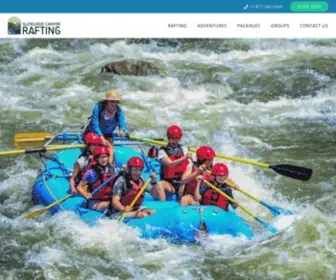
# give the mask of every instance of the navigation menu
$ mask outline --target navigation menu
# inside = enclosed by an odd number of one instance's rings
[[[255,14],[244,15],[238,14],[115,14],[112,21],[110,15],[106,14],[50,14],[46,15],[42,14],[18,14],[17,16],[24,27],[26,23],[37,22],[55,22],[60,23],[63,31],[59,34],[52,34],[32,33],[30,34],[22,33],[15,36],[7,33],[6,27],[0,30],[0,37],[13,38],[75,38],[137,38],[141,37],[150,38],[336,38],[336,23],[334,14]],[[8,26],[8,19],[14,15],[11,14],[0,14],[0,26],[4,27]],[[72,24],[75,20],[76,24]]]

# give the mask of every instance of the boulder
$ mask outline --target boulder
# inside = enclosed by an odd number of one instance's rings
[[[122,61],[117,61],[107,64],[102,68],[101,72],[111,73],[115,75],[126,75],[141,76],[158,75],[160,74],[159,70],[153,63],[144,61],[134,61],[124,60]]]

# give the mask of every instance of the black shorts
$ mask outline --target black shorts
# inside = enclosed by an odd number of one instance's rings
[[[166,181],[172,185],[174,187],[176,195],[177,195],[180,188],[182,184],[182,181],[180,180],[176,180],[170,179],[172,180],[163,180]]]
[[[113,145],[114,140],[113,142],[113,134],[103,134],[104,138],[111,142]]]

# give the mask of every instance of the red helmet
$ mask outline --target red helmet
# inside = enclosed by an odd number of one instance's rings
[[[93,152],[94,156],[97,156],[105,154],[110,155],[110,153],[109,149],[105,146],[99,146],[95,148]]]
[[[97,134],[93,133],[87,133],[84,138],[84,142],[87,144],[98,144],[96,145],[102,144],[102,140],[101,139]]]
[[[143,168],[144,166],[144,162],[141,158],[137,157],[131,157],[128,162],[127,165],[128,168],[133,167],[138,167]]]
[[[199,160],[213,160],[215,156],[215,152],[211,147],[207,146],[202,146],[198,148],[196,152],[197,158]]]
[[[228,167],[223,163],[216,163],[212,168],[212,175],[217,176],[228,176],[229,172]]]
[[[182,130],[179,126],[175,125],[170,126],[167,130],[167,137],[170,138],[174,139],[178,139],[182,138],[183,134]]]

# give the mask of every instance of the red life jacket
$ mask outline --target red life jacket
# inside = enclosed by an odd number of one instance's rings
[[[195,190],[198,182],[196,176],[190,181],[190,182],[186,184],[184,192],[184,195],[188,194],[193,195],[195,194]],[[204,179],[210,182],[213,182],[214,180],[212,176],[207,172],[204,172],[203,175]],[[194,165],[193,164],[192,172],[199,168],[198,167]]]
[[[93,184],[89,184],[89,189],[90,193],[91,193],[110,177],[114,175],[109,169],[110,168],[103,168],[97,165],[92,165],[91,168],[95,171],[98,176],[99,179]],[[97,192],[93,195],[92,199],[101,200],[105,201],[110,200],[112,192],[112,187],[114,182],[116,178],[112,179]]]
[[[229,204],[229,200],[225,197],[217,192],[211,188],[207,188],[203,194],[201,204],[206,205],[214,205],[226,211],[227,211]],[[222,190],[221,188],[226,185],[223,185],[219,187],[218,188]]]
[[[133,181],[132,181],[130,176],[126,173],[124,177],[126,184],[126,188],[127,190],[125,194],[123,194],[120,200],[121,204],[124,206],[130,205],[140,191],[144,184],[144,182],[142,178],[139,179],[139,183],[137,184]],[[144,192],[143,192],[138,199],[134,205],[133,209],[135,209],[139,208],[142,203],[144,199]]]
[[[177,180],[181,180],[183,175],[186,170],[189,163],[187,159],[183,161],[178,165],[176,166],[169,166],[162,164],[161,171],[161,179],[166,180],[173,180],[171,179]],[[160,149],[163,149],[167,154],[170,160],[174,161],[180,158],[185,156],[182,147],[179,145],[174,148],[169,145],[165,147],[161,147]]]

